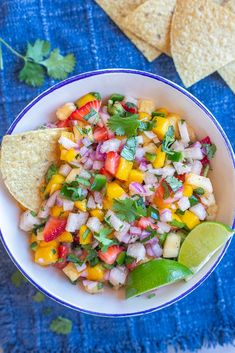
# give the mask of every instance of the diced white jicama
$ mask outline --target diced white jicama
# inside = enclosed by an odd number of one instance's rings
[[[189,143],[190,141],[190,139],[188,131],[187,124],[184,120],[181,120],[178,122],[178,126],[181,138],[184,143]]]
[[[66,120],[76,109],[76,107],[74,103],[70,102],[67,103],[57,109],[56,114],[57,118],[60,120]]]
[[[188,210],[186,209],[190,208],[190,203],[188,197],[183,196],[183,197],[180,198],[177,203],[178,205],[180,210],[183,211]]]
[[[72,211],[74,206],[74,202],[66,199],[64,199],[63,202],[63,210],[66,211]]]
[[[91,294],[95,294],[103,292],[103,287],[104,289],[103,283],[95,281],[85,280],[82,281],[85,291],[86,289],[86,293],[87,292]]]
[[[160,218],[161,222],[171,222],[172,220],[172,214],[171,210],[170,210],[166,208],[166,209],[161,210],[160,213]]]
[[[102,226],[102,224],[98,218],[96,217],[90,217],[87,222],[87,224],[86,224],[89,229],[93,232],[97,233],[101,230]]]
[[[191,147],[184,150],[184,157],[187,158],[192,158],[194,160],[202,160],[204,156],[203,155],[202,151],[200,147]]]
[[[213,188],[210,179],[203,176],[201,176],[191,173],[189,173],[186,178],[186,182],[196,188],[200,187],[204,189],[207,193],[211,193],[213,192]]]
[[[209,221],[211,221],[215,220],[218,209],[218,207],[215,203],[214,205],[209,206],[206,211],[207,213],[206,219]]]
[[[114,213],[113,211],[109,210],[106,214],[105,219],[108,220],[108,221],[111,225],[116,231],[121,231],[125,224],[125,223],[118,218]]]
[[[154,184],[158,182],[158,180],[156,176],[149,172],[146,172],[144,176],[145,185],[146,184]]]
[[[72,264],[71,262],[67,264],[63,269],[63,271],[69,279],[73,282],[77,280],[79,278],[80,274],[79,272],[73,263]]]
[[[198,160],[194,160],[191,166],[191,173],[199,175],[201,174],[202,168],[203,167],[201,162]]]
[[[137,143],[138,144],[143,144],[144,140],[143,141],[143,136],[140,135],[136,137]]]
[[[128,273],[128,271],[126,267],[124,266],[116,266],[118,267],[114,267],[110,272],[109,277],[109,281],[113,286],[117,288],[125,284]]]
[[[167,166],[163,168],[163,172],[162,177],[164,178],[168,176],[173,176],[175,172],[175,170],[172,166],[168,165],[170,166]]]
[[[59,172],[59,174],[65,177],[67,177],[67,176],[70,172],[72,168],[71,167],[69,164],[65,164],[61,165],[58,172]]]
[[[210,194],[208,194],[204,196],[204,195],[200,198],[202,203],[206,206],[209,207],[215,205],[216,201],[215,200],[214,194],[212,193]]]
[[[150,131],[144,131],[144,133],[146,136],[147,137],[152,140],[156,138],[157,138],[157,136],[154,132]]]
[[[150,143],[143,147],[143,150],[148,153],[154,153],[152,154],[156,153],[156,145],[154,143]]]
[[[143,157],[145,153],[144,149],[141,147],[140,147],[136,149],[135,158],[137,160],[141,160]]]
[[[127,255],[128,255],[135,258],[137,261],[138,262],[145,259],[146,254],[146,250],[143,244],[138,242],[136,242],[136,243],[128,245],[127,251]]]
[[[156,168],[158,169],[154,168],[156,169],[149,169],[148,172],[156,175],[161,176],[162,175],[164,171],[163,172],[163,168]]]
[[[195,205],[190,208],[190,211],[194,213],[200,220],[204,220],[206,217],[206,211],[202,204],[200,203],[199,203]]]
[[[167,223],[163,222],[157,222],[158,229],[158,233],[160,234],[167,233],[169,232],[171,228]]]
[[[115,231],[114,236],[120,241],[118,242],[123,242],[124,239],[130,228],[130,224],[129,224],[125,222],[124,223],[124,224],[121,230],[119,231]],[[129,241],[129,236],[128,239]]]
[[[19,226],[21,230],[25,231],[29,231],[33,229],[34,225],[39,225],[41,222],[39,218],[34,216],[33,217],[32,211],[28,210],[24,212],[23,212],[20,217],[20,221]]]
[[[154,101],[146,99],[139,99],[138,102],[138,108],[139,112],[143,112],[147,113],[151,115],[151,114],[154,110],[155,109],[155,105]]]
[[[68,138],[64,136],[61,136],[58,141],[60,145],[61,145],[66,149],[68,150],[72,148],[76,148],[77,146],[77,144]]]
[[[113,152],[117,152],[121,144],[121,140],[114,138],[107,141],[104,141],[102,144],[100,149],[101,153],[107,153],[113,151]]]
[[[86,224],[86,222],[88,218],[89,214],[86,212],[82,212],[78,213],[69,213],[69,214],[66,226],[66,231],[70,232],[74,232],[79,229],[82,225]]]
[[[191,171],[191,166],[189,165],[184,164],[181,162],[173,162],[174,167],[178,175],[179,175],[183,174],[188,173]]]
[[[75,181],[77,176],[79,176],[80,172],[80,168],[73,168],[67,176],[65,180],[66,183],[72,183],[70,182]]]
[[[87,208],[90,209],[96,209],[96,204],[92,195],[91,194],[88,198],[87,204]]]
[[[47,218],[49,216],[50,212],[50,209],[47,205],[46,207],[46,202],[44,202],[41,206],[39,211],[37,215],[40,218]]]
[[[166,258],[175,258],[178,256],[179,252],[181,239],[180,235],[173,233],[169,233],[165,241],[163,249],[163,257]]]

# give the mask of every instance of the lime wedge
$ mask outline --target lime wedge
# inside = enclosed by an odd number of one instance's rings
[[[126,289],[126,298],[130,298],[144,293],[157,288],[177,281],[183,279],[192,274],[192,273],[188,268],[181,264],[177,262],[172,260],[162,259],[152,260],[148,262],[142,264],[138,266],[129,274]]]
[[[218,222],[203,222],[194,228],[188,235],[184,241],[181,247],[178,258],[178,262],[188,267],[195,273],[201,269],[204,265],[218,249],[224,245],[227,240],[231,237],[234,232],[228,226]]]

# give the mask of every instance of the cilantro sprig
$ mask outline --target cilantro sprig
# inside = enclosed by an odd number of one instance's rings
[[[40,87],[44,82],[46,74],[50,77],[58,80],[65,79],[74,69],[76,62],[75,58],[73,54],[68,54],[64,56],[60,54],[60,50],[57,48],[51,51],[51,47],[50,42],[38,39],[32,44],[27,42],[27,49],[25,55],[21,54],[14,49],[4,40],[0,36],[0,45],[1,47],[1,43],[5,46],[15,55],[24,61],[24,66],[20,71],[18,76],[20,81],[34,87]],[[3,64],[2,51],[0,47],[0,69],[3,69]]]
[[[139,122],[137,113],[127,117],[122,117],[119,115],[112,115],[108,121],[108,125],[109,129],[116,133],[116,135],[121,136],[125,135],[128,137],[135,136],[137,133],[137,129],[139,126]]]
[[[137,200],[130,198],[123,199],[125,200],[114,199],[113,208],[113,210],[121,220],[129,222],[133,222],[135,220],[147,215],[147,211],[142,198],[138,198]]]
[[[72,321],[66,318],[59,316],[53,320],[50,325],[50,330],[58,334],[62,334],[66,335],[70,333],[72,329]]]
[[[101,229],[99,233],[95,233],[94,236],[96,240],[98,240],[101,245],[101,250],[102,252],[106,252],[108,248],[112,245],[118,244],[117,243],[117,241],[109,238],[107,236],[112,233],[112,229],[110,228],[105,228],[105,227]]]

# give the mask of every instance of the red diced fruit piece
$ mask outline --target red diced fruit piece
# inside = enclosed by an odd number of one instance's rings
[[[101,174],[106,176],[109,181],[113,178],[111,174],[103,167],[102,167],[99,172]]]
[[[134,114],[136,114],[138,111],[137,107],[132,103],[126,102],[127,103],[122,103],[123,108],[128,112]]]
[[[141,217],[138,221],[137,223],[137,227],[140,227],[142,229],[146,229],[147,227],[151,227],[153,229],[157,229],[157,225],[153,224],[153,223],[149,218],[145,217]]]
[[[176,178],[181,181],[184,182],[185,182],[185,178],[186,174],[180,174],[182,175],[177,175]]]
[[[113,264],[115,262],[118,255],[120,253],[124,250],[123,249],[122,247],[117,245],[113,245],[108,248],[106,252],[102,252],[100,249],[98,252],[98,256],[101,260],[107,264]]]
[[[67,220],[66,218],[60,218],[50,217],[47,222],[43,231],[44,241],[48,242],[53,240],[55,239],[61,234],[65,231]]]
[[[66,265],[67,262],[66,259],[69,252],[69,248],[65,245],[60,245],[58,248],[58,257],[60,260],[60,262],[56,263],[55,266],[56,267],[60,269],[63,269]],[[62,260],[63,258],[63,262]]]
[[[201,161],[202,165],[205,166],[209,164],[210,163],[208,158],[209,157],[205,156],[204,157]]]
[[[70,125],[71,120],[72,119],[68,118],[65,120],[58,120],[56,124],[58,128],[60,128],[69,127]]]
[[[212,143],[209,136],[207,136],[200,141],[202,145],[203,144],[210,144],[211,146]]]
[[[105,163],[105,168],[110,174],[115,175],[118,168],[119,162],[120,157],[118,153],[112,151],[107,153]]]
[[[126,267],[128,268],[128,270],[132,271],[137,265],[136,261],[131,262],[133,263],[127,264],[126,263]]]
[[[86,116],[90,113],[92,109],[96,112],[98,113],[99,110],[102,102],[98,100],[94,100],[87,103],[83,106],[81,108],[77,109],[70,115],[70,119],[74,120],[78,120],[84,122],[86,122]]]
[[[100,142],[104,141],[108,139],[108,132],[106,128],[104,127],[96,127],[96,129],[94,131],[94,138],[96,142]]]

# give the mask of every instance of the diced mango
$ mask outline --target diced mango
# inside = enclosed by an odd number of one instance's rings
[[[104,277],[104,270],[102,266],[103,265],[98,264],[93,267],[89,266],[88,265],[86,270],[88,275],[87,274],[87,279],[89,280],[98,281],[102,281]]]
[[[61,134],[61,136],[65,137],[71,140],[72,141],[74,141],[74,134],[71,132],[63,131]]]
[[[75,181],[77,176],[79,176],[80,172],[80,168],[73,168],[69,173],[66,178],[65,181],[65,182],[70,183],[73,181]]]
[[[60,189],[62,184],[63,183],[65,179],[62,175],[58,174],[54,174],[48,183],[44,192],[44,194],[51,194],[56,191]]]
[[[79,108],[80,108],[86,104],[91,101],[96,100],[96,98],[93,94],[92,96],[92,93],[89,93],[85,95],[75,101],[76,106]]]
[[[63,271],[69,279],[73,282],[74,282],[79,278],[80,274],[80,272],[79,272],[74,264],[74,263],[69,262],[71,263],[68,263],[63,269]]]
[[[187,210],[184,214],[179,216],[182,221],[189,229],[193,229],[194,227],[200,223],[200,221],[198,217],[192,212]]]
[[[158,116],[154,118],[155,124],[155,126],[152,131],[155,133],[160,140],[163,140],[165,135],[167,131],[169,126],[170,126],[170,121],[166,118]]]
[[[77,208],[83,212],[86,212],[87,208],[87,200],[85,199],[81,201],[76,201],[74,204],[76,208]]]
[[[123,194],[124,196],[125,192],[124,189],[115,182],[112,182],[107,184],[107,188],[106,193],[108,200],[111,200],[115,198],[120,198]]]
[[[133,168],[130,172],[128,181],[129,183],[132,182],[137,182],[141,184],[143,182],[144,178],[144,173],[142,171],[134,169]]]
[[[171,126],[173,126],[175,134],[175,137],[178,139],[180,135],[179,134],[178,122],[179,122],[181,118],[180,117],[178,114],[174,113],[169,113],[167,117],[168,121],[169,119],[170,125]]]
[[[57,246],[48,246],[46,247],[38,247],[35,252],[34,261],[38,264],[42,266],[46,266],[55,263],[58,259],[58,255]]]
[[[60,120],[65,120],[70,116],[72,112],[76,110],[76,107],[73,102],[69,102],[65,104],[57,109],[56,114],[57,118]]]
[[[166,117],[168,114],[168,110],[164,107],[162,107],[154,111],[158,112],[156,113],[161,113],[165,114]]]
[[[53,240],[49,242],[44,241],[40,241],[39,246],[42,247],[46,247],[51,246],[57,248],[58,246],[58,242],[55,240]]]
[[[122,157],[121,156],[118,167],[116,174],[116,178],[117,178],[123,181],[127,181],[129,177],[130,172],[133,166],[133,162],[127,160]]]
[[[166,153],[162,151],[161,146],[157,148],[156,157],[153,163],[153,167],[157,169],[160,168],[162,168],[164,166],[166,157]]]
[[[113,203],[112,199],[110,199],[104,198],[103,201],[103,208],[106,210],[111,209],[113,204]]]
[[[192,196],[193,192],[193,187],[190,185],[185,183],[183,187],[183,196],[190,197]]]
[[[72,243],[73,241],[73,237],[71,233],[66,231],[64,232],[56,239],[60,242]]]
[[[72,148],[68,150],[64,150],[66,149],[61,150],[60,159],[67,162],[70,162],[74,160],[77,154],[77,152]]]
[[[79,230],[79,240],[80,244],[84,245],[86,244],[90,244],[92,241],[92,232],[90,231],[89,230],[87,226],[86,225],[82,225]],[[84,239],[84,235],[85,231],[87,234],[85,238]]]
[[[154,111],[155,105],[154,101],[147,99],[139,99],[138,104],[138,108],[139,112],[143,112],[147,113],[151,115],[152,112]]]
[[[152,119],[151,115],[145,112],[140,112],[139,115],[139,120],[146,122],[151,120]]]
[[[50,215],[54,217],[59,217],[63,212],[63,207],[61,207],[56,205],[52,207],[50,211]]]
[[[90,211],[91,216],[96,217],[101,221],[105,220],[104,219],[104,212],[102,210],[98,209],[95,209]]]
[[[32,232],[30,239],[30,244],[37,242],[38,243],[39,242],[36,235],[33,233]]]

